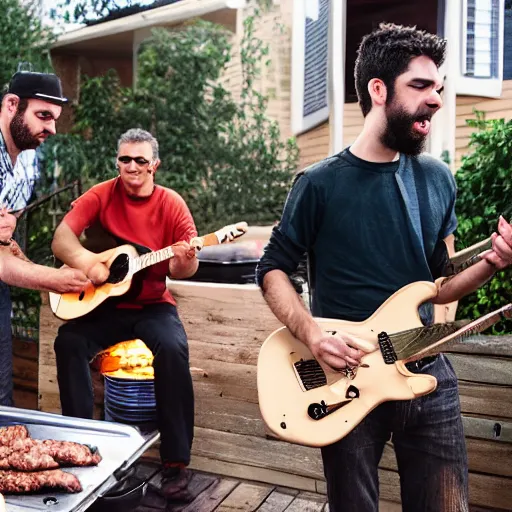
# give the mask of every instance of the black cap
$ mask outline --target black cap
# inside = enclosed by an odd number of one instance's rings
[[[11,93],[16,95],[20,98],[33,98],[38,99],[59,105],[67,104],[68,99],[63,96],[60,79],[54,74],[42,73],[25,71],[15,72],[11,79],[7,93]]]

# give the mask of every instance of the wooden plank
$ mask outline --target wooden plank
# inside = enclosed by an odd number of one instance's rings
[[[502,336],[488,336],[478,335],[456,344],[450,344],[447,352],[451,352],[471,354],[479,354],[491,356],[497,356],[512,357],[512,336],[508,335]]]
[[[13,356],[31,360],[36,361],[38,360],[38,346],[37,342],[33,341],[22,340],[15,337],[14,336],[12,341],[13,349]]]
[[[382,499],[379,503],[379,512],[402,512],[402,508],[401,504],[389,501],[382,501]]]
[[[485,111],[487,112],[512,110],[512,99],[489,99],[489,100],[480,102],[475,104],[463,105],[458,105],[456,108],[456,115],[459,116],[468,114],[472,113],[474,109]]]
[[[400,497],[400,485],[399,476],[397,472],[383,469],[379,469],[379,481],[380,499],[395,502],[399,502],[401,498]]]
[[[477,414],[505,418],[512,418],[512,388],[504,386],[475,384],[471,382],[459,381],[459,391],[462,413],[465,414]]]
[[[266,429],[260,415],[259,407],[257,404],[231,399],[223,396],[207,397],[197,395],[195,401],[195,426],[207,428],[215,430],[262,437],[266,437]]]
[[[252,365],[247,365],[200,359],[191,358],[190,366],[195,366],[204,369],[207,373],[207,377],[199,376],[193,376],[194,383],[201,382],[208,386],[215,386],[222,396],[244,398],[257,404],[256,373],[256,367]]]
[[[182,512],[213,512],[219,504],[228,496],[239,483],[237,480],[223,478],[219,480],[210,488],[205,491],[200,495],[191,503],[179,509]]]
[[[276,470],[249,465],[241,463],[235,463],[218,460],[218,458],[209,458],[200,456],[193,454],[190,466],[193,469],[210,472],[217,474],[231,477],[235,477],[247,480],[261,482],[270,484],[315,492],[318,481],[314,479],[301,476]]]
[[[324,497],[321,497],[316,494],[311,493],[301,492],[293,501],[290,506],[286,510],[286,512],[321,512],[323,509],[326,501]]]
[[[448,354],[448,357],[453,366],[459,380],[508,386],[512,386],[512,359],[508,358],[492,357],[480,357],[475,355],[457,354]]]
[[[245,483],[241,483],[234,490],[221,504],[216,510],[216,512],[230,512],[234,511],[245,512],[251,512],[257,510],[258,508],[272,491],[273,487],[266,485]]]
[[[323,479],[323,468],[319,449],[289,444],[280,441],[268,440],[257,437],[222,432],[198,427],[195,431],[193,450],[194,455],[211,458],[216,458],[220,460],[275,470],[316,479]]]
[[[261,341],[257,339],[252,340],[248,343],[236,343],[230,342],[224,337],[220,344],[213,341],[200,341],[196,339],[189,339],[189,352],[191,360],[198,359],[214,360],[240,364],[246,364],[255,366],[257,364],[258,352],[261,345]]]
[[[31,390],[27,390],[19,387],[15,387],[13,392],[13,396],[14,402],[15,407],[24,409],[37,410],[38,402],[38,398],[37,391]]]
[[[498,420],[481,417],[475,417],[463,416],[463,421],[465,436],[496,441],[507,443],[512,443],[512,422]],[[512,453],[512,445],[510,448]]]
[[[512,468],[510,462],[512,459],[512,445],[504,442],[498,442],[486,439],[482,439],[466,437],[466,441],[469,471],[483,473],[492,474],[500,476],[508,476],[512,477]],[[380,462],[379,467],[390,470],[397,471],[397,464],[394,449],[391,443],[387,443]],[[486,432],[489,428],[489,425],[485,425]],[[477,429],[470,428],[471,433]]]
[[[287,508],[290,503],[294,500],[298,492],[293,493],[287,492],[283,492],[283,490],[277,489],[270,494],[262,505],[258,508],[258,512],[284,512]]]
[[[468,465],[471,472],[501,476],[512,477],[512,466],[510,463],[512,459],[512,444],[504,442],[499,442],[483,439],[467,438],[466,441],[468,452]]]
[[[471,504],[478,506],[505,510],[509,510],[512,503],[512,479],[508,478],[484,475],[473,473],[469,473],[469,500]]]

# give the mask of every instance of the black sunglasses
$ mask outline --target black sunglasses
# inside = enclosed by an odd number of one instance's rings
[[[133,159],[137,165],[142,166],[147,165],[151,162],[143,157],[118,156],[118,161],[124,164],[129,164]]]

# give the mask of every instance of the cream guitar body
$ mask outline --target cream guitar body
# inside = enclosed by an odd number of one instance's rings
[[[369,342],[376,349],[364,355],[359,366],[338,372],[325,374],[307,347],[293,336],[286,327],[278,329],[267,338],[260,350],[257,367],[257,382],[260,410],[265,423],[274,434],[284,440],[303,445],[319,447],[331,444],[344,437],[362,421],[367,414],[380,404],[387,401],[413,399],[433,392],[437,385],[436,377],[426,374],[416,374],[407,370],[406,363],[439,352],[439,348],[449,341],[458,340],[485,329],[500,319],[512,317],[512,305],[508,305],[473,322],[462,321],[423,327],[417,308],[437,295],[436,284],[429,282],[415,282],[404,287],[391,296],[371,317],[361,323],[318,318],[314,319],[329,334],[345,333]]]
[[[100,285],[88,284],[81,293],[49,293],[49,303],[54,314],[60,319],[67,320],[77,318],[91,312],[108,298],[120,296],[128,292],[131,286],[134,275],[145,268],[170,259],[174,256],[172,245],[157,251],[151,251],[139,256],[137,250],[132,245],[126,244],[95,255],[97,262],[105,263],[110,272],[109,276],[106,282]],[[207,246],[231,242],[235,239],[241,237],[247,230],[247,225],[244,221],[236,224],[226,226],[215,232],[201,237],[194,237],[189,244],[198,251]]]

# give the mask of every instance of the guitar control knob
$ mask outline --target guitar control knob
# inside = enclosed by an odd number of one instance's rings
[[[308,414],[312,419],[317,420],[321,419],[327,415],[327,407],[324,401],[320,402],[322,403],[313,403],[309,405],[308,410]]]

